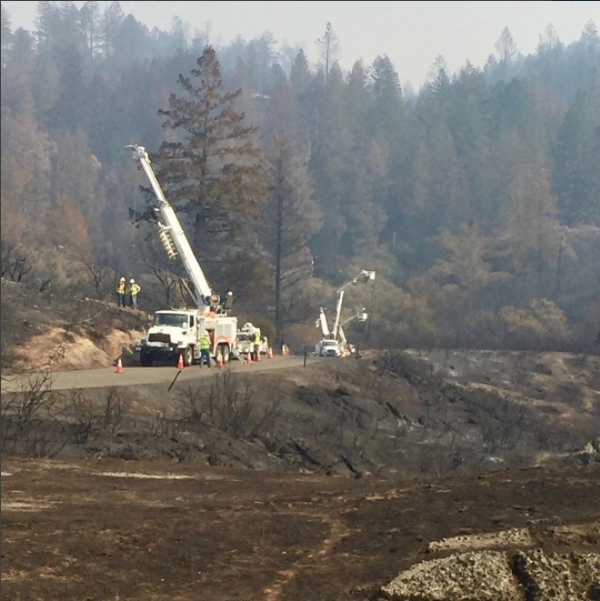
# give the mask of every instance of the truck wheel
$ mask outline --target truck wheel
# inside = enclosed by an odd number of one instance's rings
[[[145,367],[149,367],[152,365],[153,361],[153,357],[151,353],[144,352],[140,352],[140,361],[141,365]]]
[[[186,348],[183,354],[183,358],[184,364],[187,368],[187,366],[191,366],[193,362],[193,349],[191,346]]]
[[[222,346],[223,364],[227,364],[230,360],[230,351],[229,346],[225,345]]]

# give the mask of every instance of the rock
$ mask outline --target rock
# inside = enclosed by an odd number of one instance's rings
[[[539,549],[520,553],[514,558],[513,564],[518,567],[515,573],[525,587],[535,592],[535,601],[569,601],[589,599],[600,599],[600,554],[594,553],[571,553],[567,554],[545,553]]]
[[[380,591],[384,598],[394,601],[513,601],[523,599],[534,599],[538,601],[571,601],[589,599],[600,599],[600,553],[546,553],[540,549],[516,552],[510,559],[508,554],[496,551],[467,552],[417,564],[400,575]]]
[[[402,573],[390,583],[381,589],[381,593],[388,599],[395,601],[410,601],[414,599],[421,601],[514,601],[520,598],[518,586],[515,582],[506,554],[494,551],[464,553],[421,563]]]

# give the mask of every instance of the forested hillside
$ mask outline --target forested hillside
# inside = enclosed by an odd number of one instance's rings
[[[348,295],[348,313],[365,306],[371,319],[352,333],[355,340],[376,347],[461,347],[593,351],[600,344],[600,38],[595,23],[588,22],[576,43],[563,45],[551,24],[541,32],[536,53],[523,57],[502,23],[483,70],[466,63],[458,73],[449,73],[442,56],[436,60],[427,83],[418,91],[402,88],[403,77],[384,53],[370,65],[357,61],[349,73],[339,68],[335,24],[323,24],[319,42],[322,60],[313,66],[300,48],[280,47],[268,31],[258,39],[214,47],[206,35],[189,36],[192,25],[177,19],[163,30],[150,30],[114,2],[105,12],[92,0],[79,9],[71,2],[39,2],[35,30],[12,29],[9,11],[2,7],[1,191],[2,277],[35,284],[41,292],[71,291],[73,295],[112,300],[118,276],[134,277],[142,284],[141,307],[150,310],[181,302],[180,265],[166,258],[152,220],[147,182],[124,146],[138,143],[148,148],[166,195],[178,210],[214,289],[235,292],[238,314],[259,322],[278,340],[310,341],[320,305],[333,309],[336,288],[364,268],[378,272],[373,286],[357,287]]]

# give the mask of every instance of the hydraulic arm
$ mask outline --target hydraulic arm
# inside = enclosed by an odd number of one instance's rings
[[[158,223],[160,230],[160,238],[169,257],[174,258],[179,255],[186,271],[194,287],[192,295],[199,309],[207,312],[220,301],[213,293],[189,243],[184,231],[174,210],[166,199],[152,168],[150,160],[144,147],[136,145],[128,145],[133,151],[134,159],[138,160],[145,172],[150,182],[158,203],[154,210],[160,214],[161,218]]]
[[[320,327],[323,335],[323,339],[326,339],[330,338],[330,332],[325,313],[323,308],[320,308],[320,315],[316,322],[316,327]]]
[[[333,339],[337,339],[338,335],[338,329],[340,326],[340,319],[345,289],[349,286],[357,283],[371,281],[375,279],[375,271],[362,270],[361,273],[352,280],[348,282],[338,289],[338,297],[335,320],[332,332]]]

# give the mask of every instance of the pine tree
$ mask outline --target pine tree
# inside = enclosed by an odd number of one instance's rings
[[[323,69],[325,77],[325,84],[327,85],[329,81],[329,76],[331,68],[336,62],[339,54],[339,40],[331,24],[328,21],[323,37],[317,40],[320,49],[320,53],[323,61]]]
[[[598,173],[600,173],[600,156],[597,151],[600,126],[600,76],[588,89],[579,93],[569,111],[560,130],[555,155],[554,182],[559,198],[559,210],[562,219],[569,225],[590,224],[600,224],[600,190],[598,184]]]
[[[119,2],[115,1],[107,8],[103,15],[102,20],[101,44],[105,58],[110,59],[114,58],[116,53],[117,39],[118,34],[125,17]]]
[[[4,5],[1,5],[1,36],[0,40],[1,52],[1,66],[4,68],[9,57],[13,39],[13,33],[9,14]]]
[[[85,3],[82,7],[80,13],[80,25],[82,34],[85,38],[87,54],[90,63],[92,63],[99,50],[100,43],[101,23],[101,16],[98,2],[94,0]]]
[[[262,194],[263,174],[260,149],[256,141],[257,127],[246,124],[245,114],[237,111],[235,106],[243,91],[224,92],[219,62],[214,49],[208,46],[197,61],[197,67],[191,70],[191,77],[180,75],[178,80],[185,93],[183,97],[172,93],[168,100],[168,109],[158,111],[165,119],[162,127],[169,132],[169,139],[161,144],[159,151],[153,158],[160,167],[159,178],[171,203],[178,209],[188,213],[193,229],[194,245],[206,247],[202,237],[216,234],[218,239],[224,240],[219,234],[236,232],[248,219],[256,216]]]

